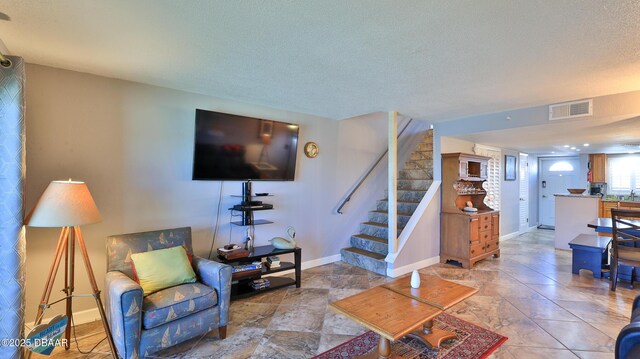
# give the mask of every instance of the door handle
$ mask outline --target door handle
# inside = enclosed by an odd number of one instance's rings
[[[547,196],[546,195],[542,195],[542,198],[547,198]]]

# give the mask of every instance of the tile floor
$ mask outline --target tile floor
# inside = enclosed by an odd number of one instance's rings
[[[571,252],[553,250],[553,231],[537,230],[501,243],[502,258],[483,260],[471,271],[449,265],[438,264],[420,270],[463,284],[480,288],[477,294],[450,309],[449,313],[507,336],[509,340],[493,354],[491,358],[612,358],[617,334],[622,327],[627,324],[632,300],[640,290],[629,289],[623,281],[615,293],[609,291],[607,281],[593,278],[590,272],[584,270],[580,276],[571,274]],[[390,279],[339,262],[303,271],[302,289],[284,289],[233,302],[231,306],[231,319],[226,340],[219,340],[215,332],[160,353],[156,357],[193,358],[310,358],[363,332],[364,328],[327,308],[328,303],[380,284]],[[104,336],[99,323],[90,323],[78,327],[80,347],[86,351]],[[58,350],[52,355],[56,358],[107,358],[108,346],[103,341],[90,356],[79,354],[74,344],[69,352]]]

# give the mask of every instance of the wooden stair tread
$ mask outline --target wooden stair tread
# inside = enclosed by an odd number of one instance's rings
[[[396,214],[399,216],[406,216],[411,217],[412,215],[412,213],[404,212],[397,212]],[[373,210],[369,212],[372,212],[382,214],[387,214],[388,216],[388,211],[384,210]]]
[[[399,199],[395,202],[400,203],[420,203],[420,201],[408,200],[399,200]],[[381,199],[378,201],[388,202],[388,198],[383,198],[385,199]]]
[[[362,224],[364,224],[378,227],[385,228],[385,229],[388,227],[386,223],[382,223],[376,222],[366,221],[368,222],[362,222]],[[398,225],[397,228],[399,230],[405,228],[402,226]]]
[[[357,234],[352,236],[353,237],[361,238],[378,242],[387,244],[388,243],[388,239],[386,238],[377,237],[369,235],[362,233]]]
[[[343,250],[369,257],[375,260],[383,260],[387,256],[376,253],[364,250],[359,248],[353,247],[347,247],[349,248],[344,248]]]

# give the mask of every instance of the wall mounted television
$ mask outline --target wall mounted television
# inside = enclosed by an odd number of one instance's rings
[[[196,109],[194,153],[192,180],[261,180],[290,181],[294,180],[296,163],[299,126],[294,124],[218,112]]]

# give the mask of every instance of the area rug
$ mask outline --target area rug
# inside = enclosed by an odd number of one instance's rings
[[[417,339],[404,338],[392,344],[391,358],[403,358],[407,359],[420,358],[457,359],[484,359],[505,342],[508,338],[448,314],[442,313],[434,319],[434,325],[439,328],[455,332],[459,338],[443,342],[439,349],[431,349]],[[327,351],[313,358],[316,359],[344,359],[359,355],[363,355],[373,350],[377,350],[379,335],[371,331],[369,331],[361,335]]]

